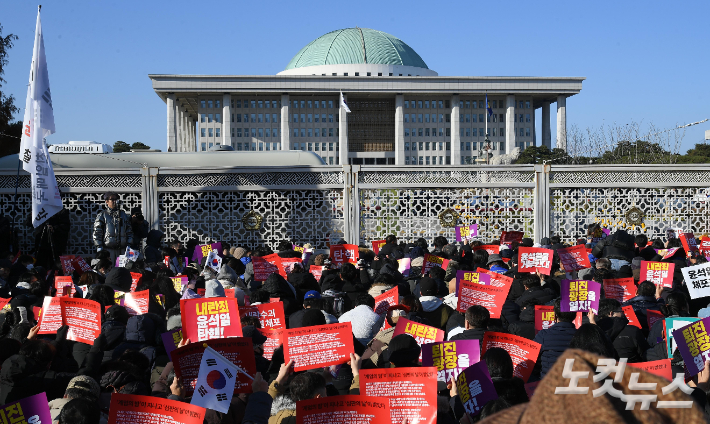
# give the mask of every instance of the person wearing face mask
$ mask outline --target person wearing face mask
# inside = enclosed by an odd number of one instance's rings
[[[103,195],[106,207],[97,214],[94,224],[93,240],[98,252],[105,249],[109,251],[111,255],[111,260],[114,261],[120,255],[124,254],[127,246],[133,247],[133,235],[131,219],[120,208],[119,195],[114,192],[108,192]]]

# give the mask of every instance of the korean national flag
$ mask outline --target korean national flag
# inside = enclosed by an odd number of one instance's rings
[[[238,371],[238,367],[225,358],[212,348],[207,346],[203,354],[191,404],[210,409],[223,413],[227,413],[231,402],[235,386]]]
[[[205,264],[206,267],[209,267],[218,273],[220,271],[222,263],[222,258],[218,254],[218,250],[211,250],[208,255]]]
[[[132,261],[135,262],[139,259],[140,253],[140,251],[132,249],[129,245],[126,248],[125,257],[126,257],[128,261]]]

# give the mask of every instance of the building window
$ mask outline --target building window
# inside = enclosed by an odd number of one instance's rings
[[[526,121],[524,122],[529,122],[531,121],[530,114],[526,114]]]
[[[206,122],[206,116],[205,114],[201,114],[201,122],[204,123]]]
[[[213,102],[212,100],[208,100],[208,108],[213,108]]]
[[[220,100],[216,100],[215,103],[215,107],[217,108],[221,108],[221,102]]]
[[[525,104],[525,108],[529,108],[528,109],[531,107],[531,103],[530,101],[526,101]]]
[[[213,114],[208,114],[208,121],[206,122],[211,123],[213,120]]]
[[[451,130],[450,132],[451,129],[450,128],[446,128],[446,136],[449,137],[450,137],[451,133],[450,135]]]
[[[315,128],[315,137],[320,137],[320,130],[319,128]]]
[[[418,135],[419,137],[423,137],[423,128],[418,128]]]
[[[465,136],[468,137],[472,136],[471,135],[471,130],[470,128],[466,128],[466,129],[465,133],[466,132]]]
[[[242,137],[242,129],[240,128],[235,129],[237,130],[237,137]]]
[[[528,127],[524,130],[526,130],[525,132],[525,136],[528,137],[531,135],[530,128]]]
[[[405,165],[409,165],[410,163],[410,158],[409,156],[405,156]]]
[[[409,137],[410,135],[410,133],[409,128],[405,128],[404,131],[404,133],[405,137]]]
[[[495,137],[496,135],[496,128],[492,128],[492,136]]]
[[[334,143],[330,142],[332,143],[328,143],[328,150],[330,151],[334,151]]]
[[[214,129],[210,128],[208,130],[208,135],[209,137],[213,137],[213,130]]]
[[[206,130],[205,128],[201,128],[201,137],[205,137],[206,135]]]
[[[430,130],[431,129],[427,128],[425,130],[425,136],[428,137],[430,136]]]
[[[420,110],[422,107],[422,102],[421,100],[417,102],[417,106]]]
[[[334,130],[333,128],[329,128],[328,131],[329,137],[333,137]]]
[[[215,114],[215,122],[220,123],[221,121],[221,114]]]
[[[251,116],[251,121],[252,123],[256,123],[256,114],[250,114]]]
[[[298,137],[298,129],[293,129],[293,137]]]
[[[409,145],[410,145],[409,142],[405,142],[404,145],[404,150],[406,151],[410,150]]]
[[[270,138],[271,136],[270,132],[270,128],[265,128],[265,136],[266,138]]]
[[[301,114],[300,117],[300,121],[301,123],[305,123],[307,121],[305,119],[306,115],[307,114]]]
[[[312,128],[308,128],[308,137],[311,138],[313,137],[313,133]]]
[[[216,128],[215,131],[215,137],[219,138],[220,136],[221,138],[220,128]]]
[[[231,137],[235,137],[235,128],[231,128]]]
[[[268,123],[270,122],[270,114],[265,114],[265,122]]]
[[[300,137],[305,137],[306,135],[305,130],[306,129],[302,128],[300,130]]]
[[[426,157],[426,165],[430,165],[430,156],[426,156],[425,159]]]
[[[201,100],[201,108],[205,109],[204,108],[206,107],[206,102],[205,100]],[[203,146],[204,148],[204,143]]]
[[[260,114],[257,114],[258,118],[258,123],[262,123],[264,122],[263,118],[263,114],[262,113],[258,113]]]

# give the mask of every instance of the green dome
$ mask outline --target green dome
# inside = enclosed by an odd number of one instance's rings
[[[401,40],[389,34],[376,30],[364,28],[347,28],[328,33],[316,39],[307,45],[296,54],[286,66],[285,70],[312,66],[350,64],[376,64],[409,66],[428,69],[427,65],[413,49]]]

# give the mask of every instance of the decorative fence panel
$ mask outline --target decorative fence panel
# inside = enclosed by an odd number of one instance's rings
[[[204,168],[56,169],[56,173],[65,206],[70,212],[72,228],[68,251],[86,256],[93,254],[92,229],[94,218],[103,205],[102,194],[109,190],[119,192],[125,212],[139,205],[153,228],[163,231],[167,240],[223,241],[251,246],[266,244],[274,248],[280,240],[287,239],[299,244],[310,243],[320,250],[342,238],[362,245],[395,233],[401,240],[412,241],[422,236],[430,242],[438,235],[454,240],[454,225],[479,223],[479,238],[486,242],[498,237],[503,230],[518,230],[535,239],[556,234],[568,242],[585,233],[588,225],[597,221],[611,230],[625,228],[634,233],[642,232],[651,238],[664,237],[666,228],[678,228],[698,234],[710,234],[710,166],[586,166],[515,165],[511,166],[459,166],[443,167],[347,166],[243,168]],[[30,180],[23,172],[19,179],[16,224],[23,252],[33,250],[32,228],[24,223],[30,212]],[[14,207],[16,175],[9,171],[0,171],[0,213],[9,217]]]

